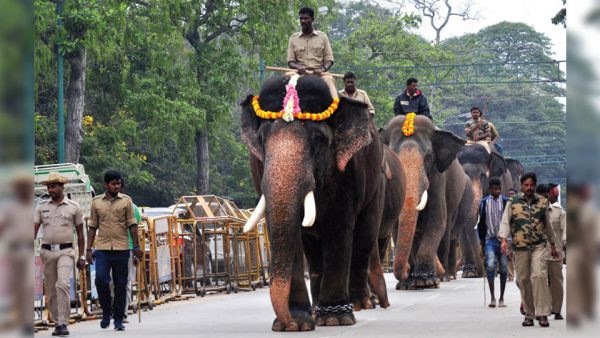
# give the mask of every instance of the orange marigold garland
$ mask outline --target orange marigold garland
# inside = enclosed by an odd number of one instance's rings
[[[324,120],[328,118],[337,110],[339,103],[339,98],[335,98],[331,104],[327,109],[320,113],[300,112],[296,112],[293,114],[294,118],[305,120],[319,121]],[[252,100],[252,104],[255,112],[257,116],[263,119],[277,119],[282,118],[285,112],[283,110],[279,112],[275,112],[262,110],[258,102],[259,96],[254,96]]]
[[[414,126],[414,119],[416,115],[414,112],[409,112],[406,116],[402,129],[404,135],[406,136],[410,136],[414,134],[415,127]]]

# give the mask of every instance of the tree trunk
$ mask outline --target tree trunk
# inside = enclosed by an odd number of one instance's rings
[[[209,186],[209,157],[208,134],[208,129],[205,121],[205,125],[198,129],[195,134],[196,152],[197,168],[196,187],[197,194],[208,194]]]
[[[66,58],[70,65],[70,74],[69,81],[66,93],[67,109],[67,119],[65,129],[65,162],[70,163],[79,163],[81,146],[83,139],[83,133],[82,120],[85,103],[85,86],[87,53],[85,47],[83,49]]]

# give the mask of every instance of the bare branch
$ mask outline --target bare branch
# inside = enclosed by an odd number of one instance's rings
[[[477,18],[477,15],[472,14],[473,8],[473,0],[468,0],[466,1],[463,8],[459,10],[453,10],[453,6],[450,2],[450,0],[443,0],[443,5],[446,7],[442,14],[441,4],[442,4],[441,0],[410,0],[414,7],[420,12],[422,16],[430,18],[430,26],[436,31],[436,42],[439,43],[441,35],[441,31],[447,26],[451,16],[456,16],[460,17],[464,20],[473,20]]]

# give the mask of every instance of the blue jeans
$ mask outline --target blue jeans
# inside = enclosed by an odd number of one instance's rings
[[[108,318],[113,315],[115,322],[122,322],[125,311],[126,299],[126,292],[128,273],[128,263],[130,252],[129,250],[96,250],[94,254],[96,267],[96,277],[95,282],[98,293],[99,301],[102,308],[103,317]],[[112,270],[114,289],[114,302],[110,292],[111,270]]]
[[[502,254],[500,246],[500,241],[496,238],[491,239],[487,239],[484,246],[486,269],[488,280],[493,280],[495,276],[495,272],[499,263],[500,269],[500,276],[501,280],[506,281],[507,277],[507,271],[508,260],[506,255]]]

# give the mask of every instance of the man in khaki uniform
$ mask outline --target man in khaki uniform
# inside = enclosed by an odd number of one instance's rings
[[[73,246],[73,226],[77,232],[78,251],[82,254],[84,249],[83,220],[82,211],[78,203],[65,197],[64,192],[64,185],[68,180],[59,174],[52,172],[42,184],[46,185],[51,199],[41,202],[34,214],[35,234],[36,238],[41,225],[43,229],[42,247],[40,254],[44,267],[45,288],[51,316],[56,325],[53,336],[65,336],[69,335],[68,327],[70,311],[70,279],[72,275],[75,252]],[[85,265],[85,256],[80,256],[77,262],[77,268],[82,269]]]
[[[339,96],[343,96],[362,102],[366,103],[368,107],[368,111],[371,117],[375,116],[375,110],[372,104],[366,91],[356,88],[356,78],[355,74],[351,72],[344,73],[344,79],[343,77],[345,88],[339,91]]]
[[[508,202],[505,208],[498,236],[501,240],[501,249],[504,254],[508,253],[507,238],[512,236],[516,270],[522,301],[525,306],[526,317],[522,324],[524,326],[534,326],[533,320],[538,316],[540,326],[545,327],[550,326],[547,317],[551,311],[551,298],[548,285],[547,266],[544,255],[548,241],[549,242],[552,257],[559,257],[555,246],[556,238],[548,219],[548,200],[534,192],[537,181],[536,173],[528,172],[521,177],[521,193],[512,197]]]
[[[558,185],[554,184],[547,184],[542,187],[540,194],[548,199],[550,204],[548,212],[549,220],[556,237],[556,247],[559,257],[553,258],[548,251],[545,256],[547,263],[550,281],[550,290],[552,298],[552,312],[555,316],[555,320],[560,320],[564,319],[561,313],[564,295],[563,283],[564,279],[562,270],[564,255],[563,250],[566,239],[566,213],[558,201]]]
[[[320,31],[314,30],[312,26],[314,19],[314,11],[310,8],[303,7],[299,11],[299,17],[302,30],[292,35],[289,40],[288,46],[287,61],[290,68],[296,69],[296,72],[285,73],[288,77],[297,73],[301,76],[310,71],[314,74],[321,77],[329,87],[333,99],[338,98],[337,89],[333,77],[328,74],[322,74],[329,70],[334,63],[334,59],[332,49],[326,34]]]
[[[126,329],[123,323],[126,301],[126,292],[128,273],[128,264],[130,252],[127,234],[132,233],[133,247],[133,252],[139,259],[142,255],[138,241],[137,222],[134,215],[133,204],[130,197],[121,193],[123,180],[120,172],[114,171],[107,171],[104,176],[105,193],[94,198],[92,202],[88,235],[87,260],[91,263],[95,258],[96,262],[96,277],[95,282],[102,311],[102,318],[100,325],[103,329],[109,326],[111,318],[113,316],[115,330],[122,331]],[[114,286],[114,302],[110,289],[111,275]],[[96,248],[92,253],[92,246]]]

